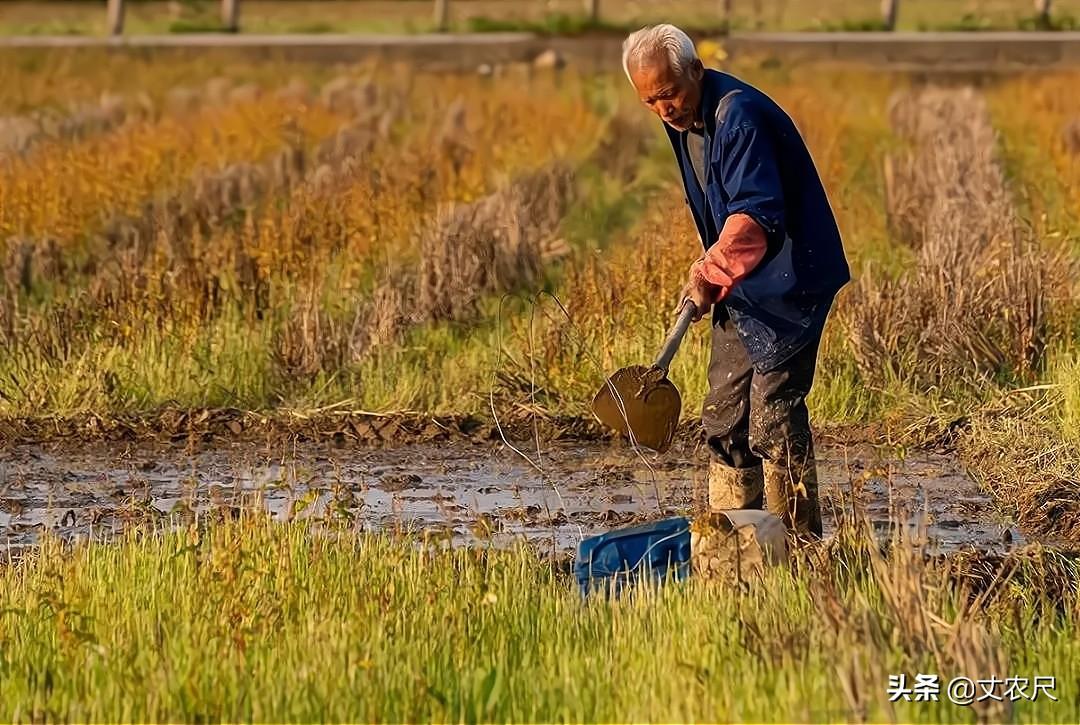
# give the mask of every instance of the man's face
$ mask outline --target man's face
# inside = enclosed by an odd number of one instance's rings
[[[668,125],[679,131],[687,131],[698,122],[702,78],[704,71],[700,60],[696,60],[679,76],[672,72],[665,56],[654,59],[645,59],[636,67],[631,69],[631,79],[641,101]]]

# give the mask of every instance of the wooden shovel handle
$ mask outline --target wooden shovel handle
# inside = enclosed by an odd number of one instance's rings
[[[696,304],[691,299],[685,299],[678,318],[673,326],[669,331],[663,346],[653,366],[665,372],[669,369],[670,364],[679,347],[697,312]]]

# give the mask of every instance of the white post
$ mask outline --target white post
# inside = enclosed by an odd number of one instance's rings
[[[1047,28],[1050,26],[1052,6],[1052,0],[1035,0],[1035,8],[1039,25],[1041,28]]]
[[[123,34],[124,16],[124,0],[107,0],[107,31],[109,35],[115,36]]]
[[[449,29],[449,8],[450,0],[435,0],[434,9],[434,21],[437,31],[444,32]]]
[[[239,12],[240,0],[222,0],[221,7],[221,22],[224,29],[229,32],[239,32]]]
[[[897,19],[899,0],[881,0],[881,7],[882,22],[886,30],[891,31],[895,30],[896,23]]]
[[[590,22],[595,24],[600,20],[600,0],[586,0],[586,15]]]

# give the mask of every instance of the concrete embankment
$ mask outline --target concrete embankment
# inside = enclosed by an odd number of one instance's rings
[[[546,54],[584,68],[618,68],[622,35],[606,34],[569,37],[544,37],[526,33],[473,33],[395,35],[371,34],[247,35],[207,34],[107,37],[79,36],[37,36],[0,38],[0,54],[32,49],[63,50],[104,50],[140,55],[178,53],[228,52],[256,58],[279,58],[323,62],[345,62],[375,59],[409,62],[429,69],[466,70],[509,63],[531,62]],[[732,58],[749,56],[795,62],[801,61],[859,63],[899,70],[930,70],[964,72],[1000,72],[1052,67],[1080,67],[1080,32],[865,33],[737,33],[715,39]]]

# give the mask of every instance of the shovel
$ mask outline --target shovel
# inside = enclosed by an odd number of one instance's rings
[[[597,392],[592,401],[592,411],[601,423],[628,436],[633,444],[640,445],[662,453],[669,448],[674,437],[681,413],[681,396],[674,384],[667,379],[668,368],[697,311],[695,303],[686,299],[675,325],[670,329],[660,353],[651,367],[636,365],[623,368],[614,373]]]

